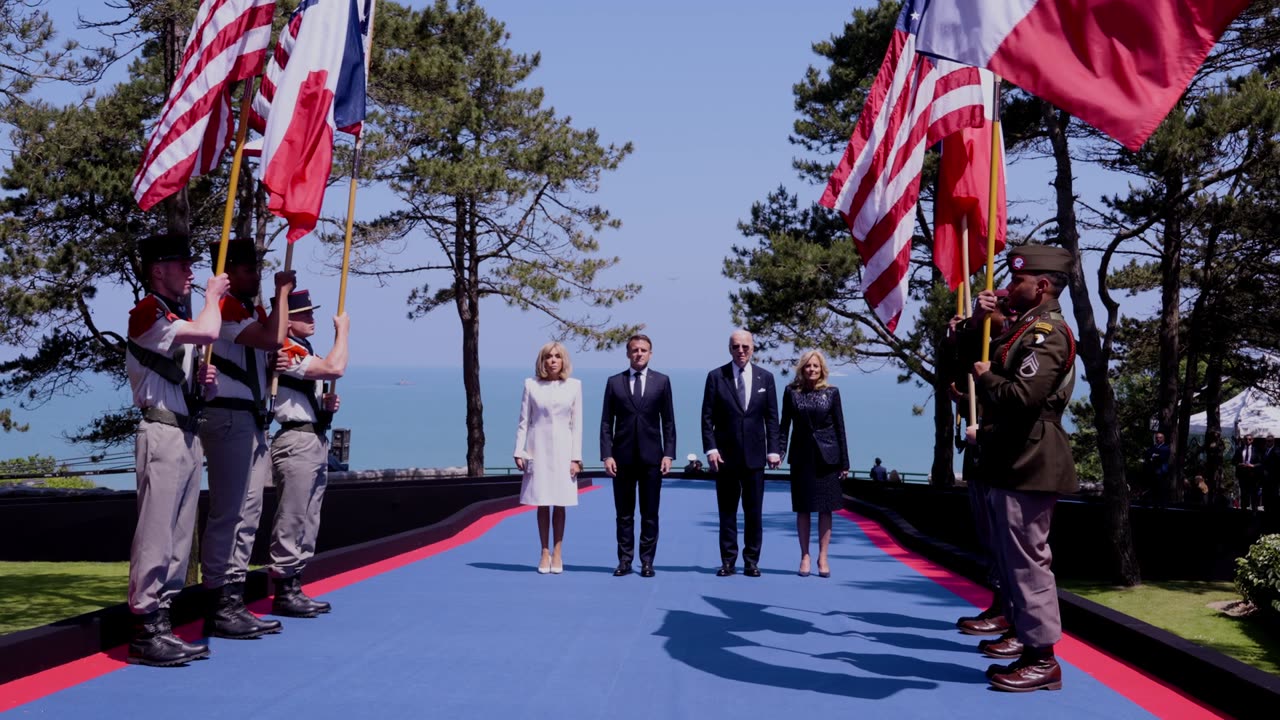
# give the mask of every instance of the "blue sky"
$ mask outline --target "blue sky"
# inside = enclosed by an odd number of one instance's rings
[[[623,221],[623,228],[599,236],[603,254],[620,256],[620,264],[603,275],[604,283],[640,282],[645,288],[638,298],[613,310],[615,320],[644,323],[655,342],[654,366],[708,367],[726,362],[731,282],[721,275],[722,262],[732,244],[743,241],[734,227],[753,203],[781,183],[815,200],[821,189],[799,183],[789,165],[797,150],[786,141],[796,116],[791,89],[810,65],[821,63],[810,44],[838,33],[854,8],[872,3],[841,0],[701,2],[662,0],[627,5],[586,0],[486,0],[480,5],[507,25],[513,50],[542,53],[542,64],[530,81],[546,90],[546,102],[579,127],[596,127],[605,142],[634,142],[635,151],[616,172],[606,175],[594,199]],[[453,366],[461,363],[459,323],[451,305],[413,322],[405,318],[405,298],[415,283],[443,284],[444,276],[430,274],[381,285],[369,278],[352,278],[346,307],[352,316],[352,364]],[[487,301],[481,308],[481,364],[491,367],[527,365],[551,331],[543,317]],[[1043,160],[1019,162],[1009,169],[1010,199],[1023,202],[1013,213],[1049,214],[1051,166]],[[304,237],[294,258],[302,282],[327,309],[335,308],[338,280],[319,244]],[[128,299],[108,290],[93,309],[101,325],[123,325]],[[372,187],[360,193],[358,214],[366,217],[393,206],[394,197]],[[1123,189],[1123,181],[1085,172],[1080,179],[1085,198]],[[610,367],[625,363],[621,349],[609,353],[575,352],[581,366]],[[70,8],[54,2],[50,7],[64,31],[71,29]],[[345,188],[330,194],[326,209],[337,214],[345,201]],[[428,257],[426,245],[410,245],[404,259]],[[323,347],[329,333],[322,327],[319,339]]]

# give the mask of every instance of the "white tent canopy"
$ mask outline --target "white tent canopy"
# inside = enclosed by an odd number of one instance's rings
[[[1253,388],[1250,388],[1223,403],[1219,408],[1221,417],[1221,429],[1223,436],[1234,436],[1237,431],[1242,435],[1250,435],[1256,437],[1274,436],[1280,439],[1280,403],[1266,393]],[[1207,412],[1202,412],[1190,416],[1190,434],[1204,434],[1207,429]]]

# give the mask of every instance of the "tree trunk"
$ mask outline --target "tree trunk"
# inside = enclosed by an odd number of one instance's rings
[[[1183,179],[1180,171],[1172,170],[1164,177],[1165,207],[1162,238],[1161,270],[1161,314],[1159,328],[1159,364],[1157,406],[1159,431],[1164,432],[1171,451],[1168,470],[1163,487],[1153,488],[1157,504],[1161,506],[1177,500],[1183,472],[1182,456],[1177,450],[1185,445],[1178,434],[1177,414],[1179,382],[1179,356],[1180,304],[1183,233],[1181,223],[1181,204],[1176,199],[1182,192]]]
[[[485,438],[483,424],[483,405],[481,397],[479,348],[479,266],[478,249],[472,201],[463,195],[455,198],[455,250],[453,259],[455,275],[455,301],[462,327],[463,380],[466,397],[467,459],[468,476],[479,477],[484,474],[484,454]]]
[[[164,50],[164,87],[166,91],[170,88],[177,74],[177,65],[183,49],[183,40],[180,27],[175,17],[170,17],[165,23],[162,33],[162,43]],[[190,235],[190,207],[187,188],[183,187],[163,201],[168,232],[181,235]],[[189,579],[192,573],[190,569],[188,573]]]
[[[1186,367],[1184,372],[1177,412],[1177,445],[1171,445],[1172,457],[1181,458],[1184,466],[1189,451],[1190,417],[1194,409],[1195,395],[1200,383],[1199,368],[1199,359],[1205,348],[1204,337],[1206,333],[1207,316],[1206,299],[1208,294],[1202,292],[1196,299],[1189,321],[1188,336],[1186,348]]]
[[[1210,489],[1208,501],[1213,506],[1229,507],[1230,503],[1217,499],[1226,492],[1224,485],[1224,473],[1225,447],[1222,439],[1220,406],[1222,399],[1222,352],[1212,352],[1207,356],[1206,375],[1205,400],[1207,404],[1207,424],[1205,438],[1205,477]]]
[[[1105,355],[1082,265],[1078,260],[1070,278],[1071,297],[1079,335],[1077,350],[1086,371],[1098,440],[1103,476],[1106,528],[1113,550],[1113,570],[1119,583],[1130,586],[1140,584],[1141,576],[1129,522],[1128,490],[1114,394],[1108,373],[1108,359]],[[1073,176],[1066,131],[1070,116],[1041,101],[1042,114],[1049,134],[1056,166],[1054,185],[1056,192],[1057,220],[1060,244],[1075,257],[1080,259],[1080,246],[1074,204]]]

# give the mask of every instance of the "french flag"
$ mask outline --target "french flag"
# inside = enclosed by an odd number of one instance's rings
[[[1249,0],[930,0],[922,11],[917,40],[917,51],[988,69],[1096,127],[1132,150],[1138,150],[1176,103],[1222,33],[1249,4]]]
[[[335,131],[340,129],[358,133],[366,114],[365,9],[357,0],[303,0],[286,25],[264,75],[263,86],[254,104],[255,114],[263,119],[261,159],[256,174],[267,188],[269,210],[289,223],[287,239],[291,243],[314,230],[318,220],[332,164]]]

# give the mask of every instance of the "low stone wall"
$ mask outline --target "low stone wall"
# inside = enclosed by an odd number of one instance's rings
[[[459,478],[467,476],[467,467],[445,467],[443,468],[402,468],[371,470],[347,471],[329,471],[327,481],[331,484],[398,481],[424,480],[446,478]]]

